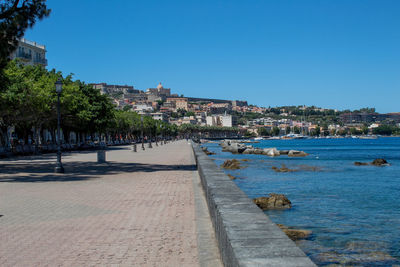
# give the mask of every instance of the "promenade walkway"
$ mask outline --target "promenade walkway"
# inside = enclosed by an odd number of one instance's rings
[[[142,151],[138,148],[138,153],[131,152],[129,147],[118,147],[107,151],[107,163],[98,164],[95,152],[67,153],[63,158],[66,174],[53,174],[55,155],[48,155],[0,160],[0,266],[221,266],[212,228],[190,145],[184,140]]]

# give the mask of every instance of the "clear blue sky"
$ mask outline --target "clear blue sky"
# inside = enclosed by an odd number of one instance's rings
[[[103,82],[115,84],[129,84],[143,90],[157,85],[160,81],[176,93],[192,96],[228,99],[242,99],[261,106],[296,105],[315,105],[329,108],[352,109],[363,107],[376,107],[378,112],[395,112],[400,110],[400,1],[396,0],[278,0],[196,0],[157,0],[117,0],[113,1],[97,0],[49,0],[48,5],[52,10],[50,17],[36,24],[34,28],[26,33],[25,38],[47,45],[48,69],[55,68],[65,74],[74,73],[76,78],[88,82]]]

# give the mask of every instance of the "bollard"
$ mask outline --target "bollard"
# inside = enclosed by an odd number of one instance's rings
[[[133,152],[137,152],[137,145],[136,144],[137,143],[133,144],[132,150]]]
[[[148,148],[152,148],[152,143],[150,142],[149,141]]]
[[[98,150],[97,153],[97,162],[100,163],[105,163],[106,161],[106,152],[103,148],[102,150]]]

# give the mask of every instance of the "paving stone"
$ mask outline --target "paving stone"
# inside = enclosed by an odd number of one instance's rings
[[[199,262],[193,181],[193,175],[197,173],[191,147],[184,140],[132,153],[129,147],[118,147],[107,151],[107,163],[98,164],[96,152],[69,153],[62,156],[66,174],[53,174],[56,156],[52,154],[42,156],[14,158],[0,161],[0,215],[0,266],[199,266]],[[216,259],[207,259],[211,262]]]

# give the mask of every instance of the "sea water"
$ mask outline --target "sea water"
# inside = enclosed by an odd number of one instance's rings
[[[316,264],[322,266],[332,264],[359,266],[390,266],[400,264],[400,138],[354,139],[343,139],[270,140],[264,140],[252,146],[264,148],[275,147],[279,150],[301,150],[310,154],[306,157],[293,158],[284,155],[272,158],[264,155],[235,155],[228,152],[222,152],[218,143],[207,143],[208,150],[217,153],[212,156],[218,166],[228,159],[250,159],[240,163],[244,168],[237,170],[225,170],[238,178],[233,181],[251,198],[266,196],[270,193],[285,194],[292,203],[292,208],[287,210],[272,210],[264,212],[275,222],[288,226],[312,231],[311,238],[295,242]],[[374,166],[355,166],[354,161],[370,162],[377,158],[385,158],[391,166],[378,167]],[[281,167],[282,163],[296,172],[275,172],[272,167]]]

